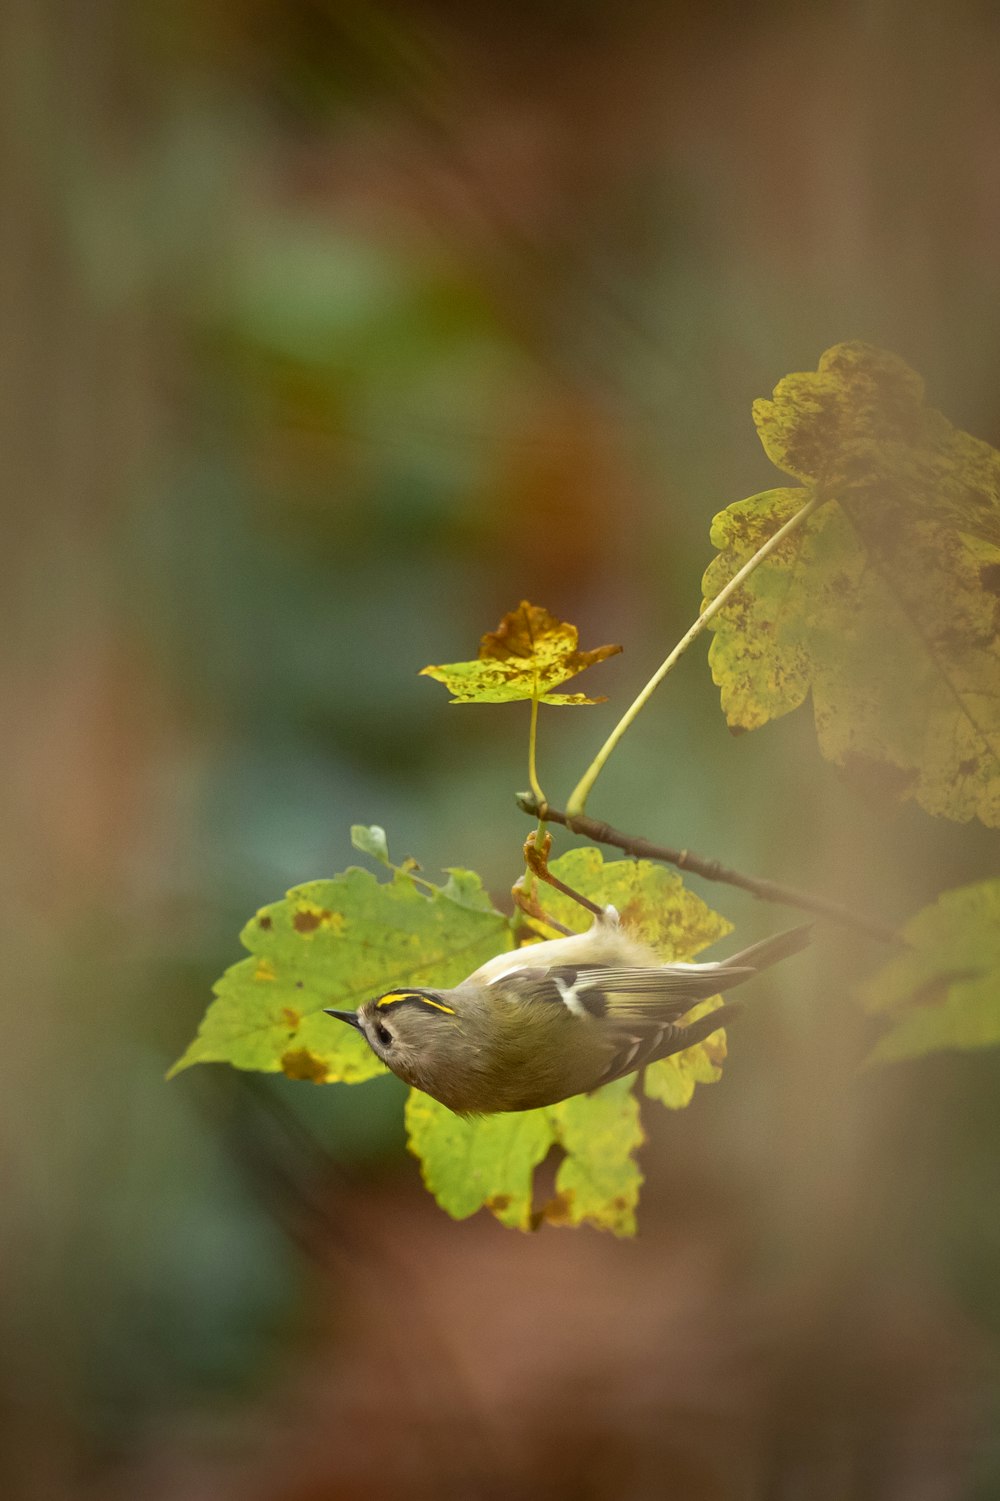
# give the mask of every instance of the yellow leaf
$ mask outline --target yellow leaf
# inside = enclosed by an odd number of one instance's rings
[[[534,699],[551,704],[584,704],[604,701],[581,694],[558,694],[551,691],[580,672],[622,650],[617,644],[580,651],[577,627],[558,619],[545,609],[523,600],[517,609],[504,617],[496,631],[483,635],[476,660],[423,668],[421,673],[445,684],[453,695],[452,702],[501,702]]]
[[[777,467],[838,500],[851,495],[856,502],[877,509],[896,504],[1000,544],[1000,452],[952,424],[942,413],[923,404],[924,384],[920,376],[896,355],[856,340],[834,346],[821,356],[817,370],[792,374],[779,381],[771,398],[755,401],[752,415],[765,452]]]
[[[809,484],[801,489],[775,489],[728,507],[713,520],[712,541],[720,551],[703,578],[704,598],[709,602],[774,532],[814,495],[825,502],[759,566],[710,624],[715,635],[709,658],[727,719],[735,730],[753,729],[796,708],[811,693],[822,754],[883,793],[915,799],[930,813],[1000,824],[1000,455],[921,404],[922,382],[898,358],[856,343],[828,350],[816,372],[789,376],[775,389],[773,400],[755,403],[755,419],[769,457]]]

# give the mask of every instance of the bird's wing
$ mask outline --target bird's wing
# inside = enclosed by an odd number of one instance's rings
[[[607,1064],[595,1084],[596,1088],[700,1042],[724,1025],[740,1007],[728,1005],[685,1026],[681,1020],[692,1008],[738,978],[746,978],[755,971],[712,965],[674,965],[650,970],[589,964],[525,968],[503,978],[505,991],[522,1004],[563,1007],[570,1018],[600,1020],[610,1051]]]
[[[755,973],[753,969],[709,964],[699,965],[676,964],[649,970],[595,966],[577,969],[576,982],[581,988],[601,990],[606,1002],[605,1014],[613,1016],[634,1015],[670,1019],[682,1016],[695,1005]]]
[[[623,1022],[621,1031],[616,1030],[613,1034],[618,1045],[595,1086],[599,1087],[702,1042],[715,1032],[726,1026],[743,1008],[739,1002],[724,1004],[701,1018],[687,1024],[676,1022],[647,1023],[627,1029]]]
[[[654,1027],[677,1020],[698,1003],[742,978],[748,978],[755,971],[712,965],[672,965],[654,969],[627,968],[589,964],[585,966],[563,965],[541,968],[529,967],[504,977],[503,984],[521,1000],[545,1004],[560,1003],[575,1015],[607,1019],[632,1028]]]

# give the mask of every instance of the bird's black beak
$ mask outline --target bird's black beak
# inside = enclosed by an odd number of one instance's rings
[[[353,1011],[345,1011],[328,1008],[324,1008],[325,1013],[350,1025],[360,1030],[357,1012]]]

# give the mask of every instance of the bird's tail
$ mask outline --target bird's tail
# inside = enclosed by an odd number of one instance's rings
[[[748,972],[731,983],[740,983],[767,968],[807,947],[811,941],[812,924],[805,924],[763,940],[720,962],[720,967],[729,970],[745,970]]]

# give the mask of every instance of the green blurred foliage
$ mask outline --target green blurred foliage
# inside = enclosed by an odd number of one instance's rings
[[[874,1061],[908,1059],[943,1048],[969,1049],[995,1046],[1000,1039],[1000,950],[997,911],[1000,900],[1000,882],[986,881],[945,892],[910,920],[903,931],[909,947],[864,984],[862,996],[869,1009],[892,1023],[873,1051]]]

